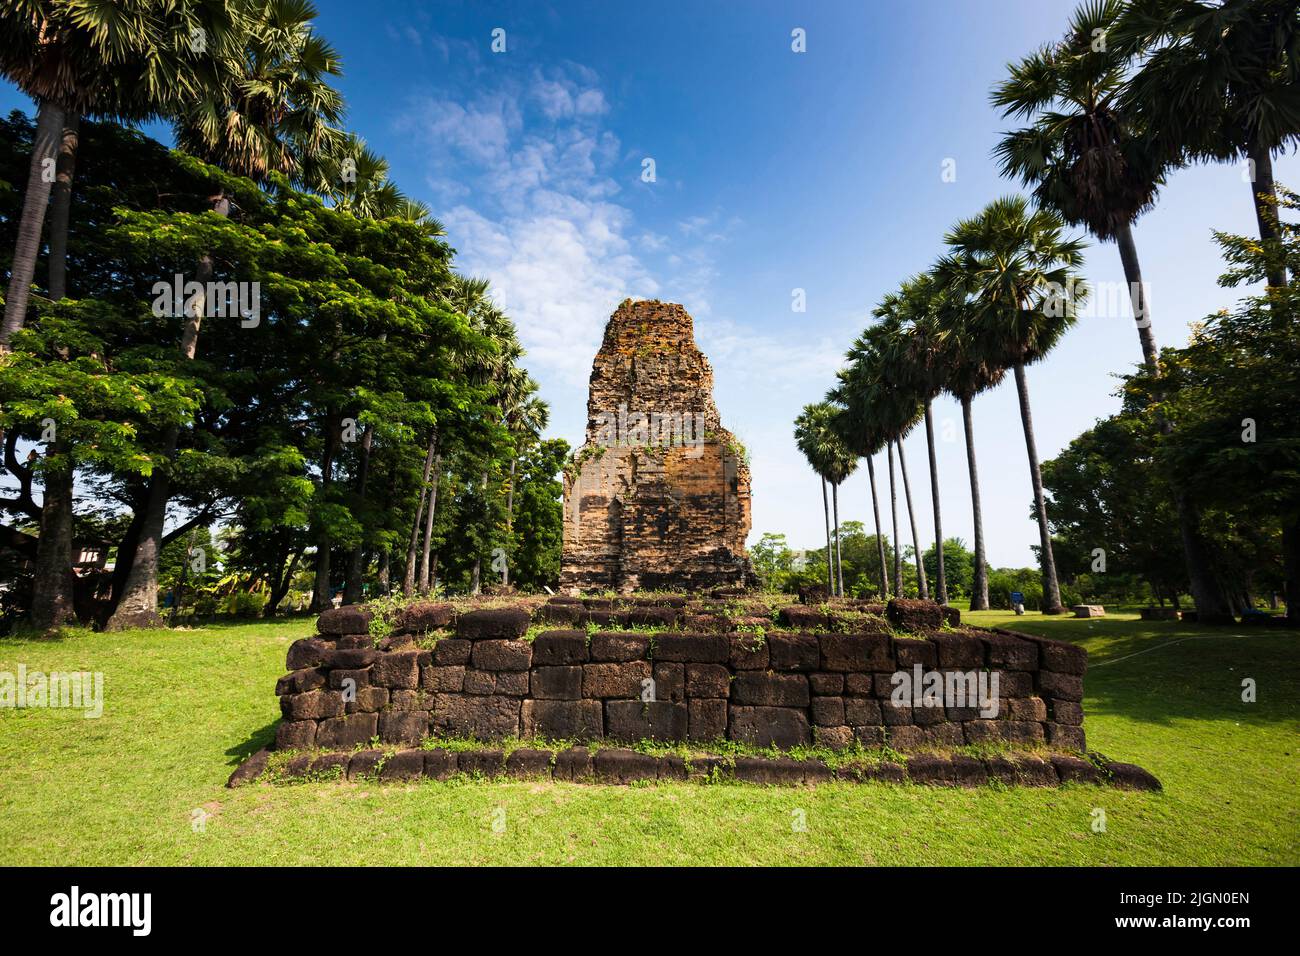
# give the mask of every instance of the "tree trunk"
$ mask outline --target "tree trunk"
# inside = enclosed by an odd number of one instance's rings
[[[378,590],[381,595],[388,595],[390,588],[390,577],[391,549],[386,546],[379,556],[377,571],[377,586]]]
[[[66,262],[69,222],[78,145],[79,141],[79,115],[70,112],[65,116],[56,166],[56,179],[52,189],[50,208],[48,283],[50,298],[56,302],[66,296]]]
[[[193,548],[194,529],[191,529],[187,541],[186,555],[183,559],[172,608],[169,618],[170,625],[174,626],[178,623],[184,595],[184,590],[188,575]]]
[[[981,500],[973,433],[972,399],[968,396],[961,396],[965,438],[972,503],[974,531],[974,566],[970,610],[987,610],[989,606],[988,577],[983,534]]]
[[[1180,533],[1188,575],[1189,589],[1197,611],[1199,622],[1211,624],[1234,624],[1232,611],[1222,586],[1214,572],[1209,550],[1200,528],[1199,509],[1186,493],[1175,485],[1174,490],[1175,503],[1178,515]]]
[[[1153,373],[1158,372],[1158,350],[1153,331],[1150,306],[1142,279],[1140,266],[1130,225],[1126,223],[1115,234],[1129,291],[1145,365]]]
[[[0,325],[0,355],[7,351],[12,336],[24,326],[30,295],[30,288],[35,271],[62,132],[64,115],[63,108],[47,100],[42,100],[38,105],[37,123],[29,167],[29,172],[6,297],[3,321]]]
[[[1248,150],[1248,158],[1253,162],[1255,177],[1254,182],[1250,184],[1252,192],[1252,201],[1260,237],[1265,244],[1275,243],[1278,239],[1276,193],[1272,163],[1271,150],[1253,142]],[[1287,285],[1286,268],[1280,264],[1270,266],[1267,272],[1268,285],[1280,287]]]
[[[433,472],[429,492],[429,499],[426,514],[422,553],[419,572],[421,593],[427,593],[433,585],[433,568],[430,561],[431,549],[432,531],[436,510],[437,493],[441,475],[441,453],[435,453]],[[438,441],[435,435],[434,442]]]
[[[1063,612],[1045,505],[1040,466],[1035,441],[1025,372],[1023,362],[1016,362],[1014,369],[1035,504],[1035,510],[1040,532],[1040,556],[1043,585],[1043,601],[1042,614],[1059,614]]]
[[[363,542],[358,542],[350,552],[342,604],[355,604],[361,601],[363,594],[363,578],[367,563],[364,559]],[[357,494],[362,508],[364,508],[373,435],[373,426],[368,424],[363,434],[359,458],[357,485]]]
[[[927,577],[924,567],[922,550],[919,545],[919,537],[915,518],[908,474],[905,461],[905,454],[903,445],[899,441],[898,446],[899,463],[905,494],[905,499],[913,541],[914,553],[918,579],[919,598],[923,600],[929,600],[929,591]]]
[[[510,560],[513,553],[513,509],[514,487],[517,469],[517,459],[512,456],[508,489],[507,494],[507,539],[506,543],[510,549],[506,556],[506,560],[502,580],[503,585],[509,585]]]
[[[948,605],[948,601],[943,544],[944,540],[942,530],[939,486],[933,428],[931,402],[928,398],[925,404],[925,422],[932,496],[932,503],[936,545],[937,579],[936,583],[938,604]]]
[[[414,593],[417,581],[417,556],[420,540],[420,532],[425,503],[427,499],[429,479],[433,464],[437,442],[431,439],[426,456],[421,483],[421,491],[408,547],[406,564],[404,574],[403,592],[407,597]]]
[[[840,597],[844,596],[844,590],[840,525],[838,515],[838,483],[832,483],[832,499],[834,515],[834,535],[835,547],[837,592]]]
[[[898,525],[897,499],[894,472],[894,442],[887,442],[887,456],[889,471],[889,481],[891,502],[893,557],[893,569],[895,596],[900,598],[904,596],[901,559],[901,546],[899,538]]]
[[[43,503],[35,564],[34,585],[30,618],[33,627],[43,632],[58,628],[74,618],[74,578],[72,568],[74,471],[71,457],[62,442],[55,442],[51,450],[51,457],[57,464],[45,472]]]
[[[327,529],[323,525],[317,529],[314,586],[310,612],[319,613],[333,606],[330,591],[331,558],[330,551],[331,540]],[[320,498],[322,505],[326,500],[327,492],[332,484],[335,452],[340,438],[340,414],[331,409],[327,414],[325,428],[324,456],[322,460]]]
[[[38,541],[31,616],[33,625],[43,631],[59,627],[69,619],[74,606],[75,578],[72,567],[72,541],[75,471],[68,446],[57,442],[52,446],[55,454],[68,460],[68,467],[47,472],[41,512],[41,535]],[[72,182],[75,171],[78,117],[69,113],[62,133],[50,206],[49,294],[53,302],[66,296],[66,247]]]
[[[1287,620],[1294,626],[1300,626],[1300,517],[1292,517],[1283,527],[1282,541],[1284,562],[1285,587],[1285,597],[1287,608]]]
[[[830,517],[826,478],[822,477],[822,488],[827,547],[826,549],[828,594],[835,594],[834,579],[833,552],[831,542]]]
[[[167,470],[177,451],[180,426],[169,425],[164,432],[161,467],[155,468],[149,484],[149,494],[138,543],[122,596],[106,626],[110,631],[131,627],[162,627],[164,623],[157,613],[158,561],[160,555],[167,507],[170,497],[170,476]],[[185,316],[180,343],[180,351],[184,360],[192,361],[195,357],[202,320],[207,308],[206,296],[201,294],[195,299],[193,313]],[[196,271],[196,281],[206,290],[214,275],[215,267],[211,254],[206,254],[199,259]],[[229,214],[229,201],[217,196],[214,209],[224,216]]]
[[[880,515],[874,470],[873,455],[866,456],[871,495],[878,555],[881,587],[880,591],[881,599],[887,601],[889,597],[888,569],[881,525]]]
[[[271,617],[279,604],[284,598],[291,586],[293,577],[304,553],[306,548],[305,543],[294,553],[287,567],[283,571],[282,577],[276,582],[271,591],[268,602],[264,610],[264,617]]]

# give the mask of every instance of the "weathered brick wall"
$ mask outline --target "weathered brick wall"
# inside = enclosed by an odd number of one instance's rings
[[[561,585],[565,590],[699,589],[726,584],[746,585],[751,575],[743,546],[750,529],[750,474],[734,436],[723,428],[713,397],[713,374],[708,360],[694,343],[692,318],[681,305],[653,301],[624,301],[610,318],[591,373],[585,444],[576,451],[564,485],[564,534]],[[679,423],[684,415],[690,419],[688,444],[639,439],[634,421],[639,416],[668,415]],[[608,425],[611,415],[619,424],[611,437]]]
[[[514,736],[630,742],[645,739],[706,743],[722,739],[785,748],[814,744],[843,749],[853,742],[902,750],[1004,741],[1084,751],[1082,696],[1087,654],[1072,644],[992,630],[944,627],[945,609],[923,602],[890,602],[887,621],[851,608],[792,606],[779,609],[775,624],[762,605],[723,608],[681,598],[612,600],[558,598],[542,606],[521,604],[456,612],[450,603],[409,607],[381,640],[370,633],[370,613],[361,607],[328,611],[319,618],[317,636],[295,642],[288,651],[288,672],[276,685],[284,719],[277,732],[278,748],[349,748],[377,738],[387,744],[415,744],[430,735],[490,739]],[[975,707],[896,706],[891,700],[894,672],[997,672],[1000,690],[994,717],[981,716]],[[737,630],[761,622],[770,629],[763,635]],[[523,639],[533,623],[547,626],[530,640]],[[618,630],[638,626],[665,630]]]

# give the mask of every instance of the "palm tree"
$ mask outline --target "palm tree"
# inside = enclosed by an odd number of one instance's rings
[[[1007,116],[1033,120],[1029,126],[1005,134],[995,151],[1004,174],[1032,187],[1036,203],[1059,214],[1068,224],[1086,227],[1096,238],[1117,243],[1130,293],[1144,361],[1153,372],[1157,369],[1158,354],[1131,226],[1141,214],[1153,207],[1158,189],[1162,186],[1165,166],[1146,131],[1120,106],[1130,59],[1119,44],[1098,42],[1124,9],[1124,0],[1092,0],[1076,9],[1064,40],[1036,51],[1010,67],[1010,77],[995,87],[991,99]]]
[[[1152,111],[1135,109],[1126,84],[1132,44],[1096,42],[1127,12],[1121,0],[1094,0],[1076,10],[1068,33],[1058,45],[1044,48],[1011,67],[1011,78],[994,88],[993,103],[1004,108],[1004,115],[1032,118],[1032,125],[1007,134],[995,151],[1001,160],[1003,173],[1033,187],[1039,205],[1057,211],[1069,224],[1085,226],[1097,239],[1116,241],[1129,289],[1146,369],[1159,375],[1158,352],[1131,224],[1154,204],[1167,160],[1178,152],[1167,143],[1160,149],[1138,120]],[[1227,604],[1210,564],[1209,551],[1200,529],[1199,509],[1185,492],[1174,490],[1188,576],[1197,605],[1209,620],[1215,607],[1226,610]]]
[[[919,597],[928,600],[929,594],[902,442],[923,417],[924,375],[918,371],[910,337],[906,328],[908,305],[905,290],[886,295],[872,314],[882,320],[864,332],[862,339],[865,346],[858,354],[857,361],[865,364],[867,371],[863,378],[871,384],[873,407],[886,436],[895,542],[894,571],[896,591],[902,594],[901,550],[898,546],[898,536],[893,464],[893,452],[898,453],[916,561]]]
[[[970,610],[985,610],[989,608],[988,574],[979,479],[974,441],[973,400],[975,396],[1000,384],[1004,376],[1004,369],[989,362],[980,352],[972,323],[973,313],[961,295],[950,288],[937,301],[938,352],[933,365],[941,373],[940,382],[944,390],[957,399],[962,409],[963,427],[972,504],[974,561]],[[934,274],[936,285],[942,285],[946,278],[936,270]]]
[[[243,27],[242,6],[225,0],[118,0],[111,4],[74,3],[69,0],[30,0],[0,6],[0,72],[37,103],[37,126],[0,334],[0,352],[6,351],[13,334],[24,326],[52,181],[45,170],[60,168],[70,187],[73,153],[60,155],[64,148],[75,149],[76,119],[87,114],[134,121],[160,117],[199,95],[218,65],[226,62]],[[66,210],[54,218],[66,222]],[[201,50],[194,41],[201,36]]]
[[[1247,161],[1252,201],[1260,237],[1268,246],[1277,244],[1276,193],[1272,164],[1273,154],[1300,140],[1300,7],[1292,0],[1129,0],[1116,20],[1110,39],[1125,53],[1138,57],[1141,64],[1121,96],[1120,107],[1153,133],[1153,145],[1162,157],[1228,162]],[[1268,268],[1268,283],[1279,287],[1287,283],[1286,269],[1279,257]]]
[[[1082,264],[1082,241],[1064,237],[1064,223],[1054,211],[1030,209],[1024,197],[1012,196],[996,200],[974,217],[959,222],[945,239],[953,251],[939,263],[940,272],[954,277],[973,308],[978,346],[990,362],[1014,370],[1040,536],[1040,557],[1043,575],[1044,613],[1060,613],[1062,609],[1031,414],[1025,366],[1044,357],[1075,322],[1075,305],[1087,293],[1076,271]]]
[[[876,421],[868,404],[871,393],[869,388],[860,387],[855,374],[858,370],[853,364],[837,374],[839,382],[826,397],[837,409],[831,425],[840,441],[853,455],[866,459],[872,504],[879,568],[880,596],[886,601],[889,596],[889,577],[882,530],[873,459],[885,444],[879,437]]]
[[[201,89],[175,121],[177,139],[183,148],[232,173],[264,182],[276,173],[302,185],[318,181],[320,167],[340,135],[333,125],[342,117],[342,98],[327,80],[342,73],[339,58],[330,45],[310,32],[317,11],[307,0],[256,0],[238,51],[221,68],[208,71],[217,78]],[[157,576],[161,539],[171,487],[167,463],[150,479],[142,528],[121,598],[106,626],[110,629],[157,624]],[[205,305],[199,300],[181,328],[180,351],[183,361],[194,360]],[[315,610],[328,600],[329,542],[323,530],[317,537]],[[172,425],[163,437],[162,459],[169,463],[176,453],[180,430]],[[199,260],[195,279],[205,286],[214,277],[215,263],[207,253]],[[321,477],[326,485],[332,479],[334,439],[328,439]],[[211,198],[215,215],[228,216],[231,200],[219,192]]]
[[[806,405],[795,421],[795,442],[811,467],[821,480],[827,547],[827,579],[828,589],[831,594],[836,594],[835,553],[832,541],[830,507],[827,491],[827,486],[836,474],[836,449],[842,447],[833,431],[832,423],[836,412],[834,407],[828,401]]]

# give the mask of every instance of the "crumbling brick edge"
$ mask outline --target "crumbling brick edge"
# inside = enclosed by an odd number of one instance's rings
[[[813,786],[834,781],[860,783],[875,782],[975,788],[995,781],[1007,785],[1050,787],[1073,783],[1107,785],[1129,790],[1156,791],[1163,789],[1157,777],[1137,765],[1112,761],[1095,752],[1083,757],[1065,754],[1001,754],[982,758],[963,755],[915,754],[900,762],[832,767],[820,760],[756,756],[682,758],[678,755],[653,755],[627,749],[574,747],[566,750],[516,749],[507,755],[502,749],[454,750],[440,748],[387,751],[370,749],[347,752],[305,752],[291,758],[281,771],[283,778],[367,779],[382,782],[411,782],[422,779],[446,780],[458,775],[487,779],[502,778],[611,785],[657,782],[694,782],[703,784],[730,781],[762,785]],[[271,751],[263,748],[246,759],[230,776],[226,787],[235,788],[258,781],[267,771]]]

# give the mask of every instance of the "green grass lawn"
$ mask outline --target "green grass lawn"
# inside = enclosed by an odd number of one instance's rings
[[[272,690],[290,641],[311,632],[307,620],[216,626],[187,631],[98,634],[75,630],[54,643],[0,638],[0,671],[103,671],[106,709],[100,720],[61,710],[0,710],[0,864],[802,864],[1215,865],[1300,863],[1300,738],[1300,639],[1294,633],[1139,622],[1132,613],[1092,621],[981,611],[966,619],[1079,642],[1090,651],[1085,724],[1091,749],[1151,769],[1167,788],[1153,795],[1080,785],[1048,790],[832,784],[813,789],[758,788],[739,784],[620,787],[464,780],[396,785],[336,781],[223,789],[236,762],[271,740],[279,709]],[[1241,702],[1241,681],[1248,676],[1258,684],[1258,703]],[[1106,832],[1091,830],[1095,809],[1105,810]],[[201,833],[190,824],[196,809],[208,815]],[[796,810],[807,820],[806,832],[795,831]],[[503,808],[505,831],[493,830]]]

